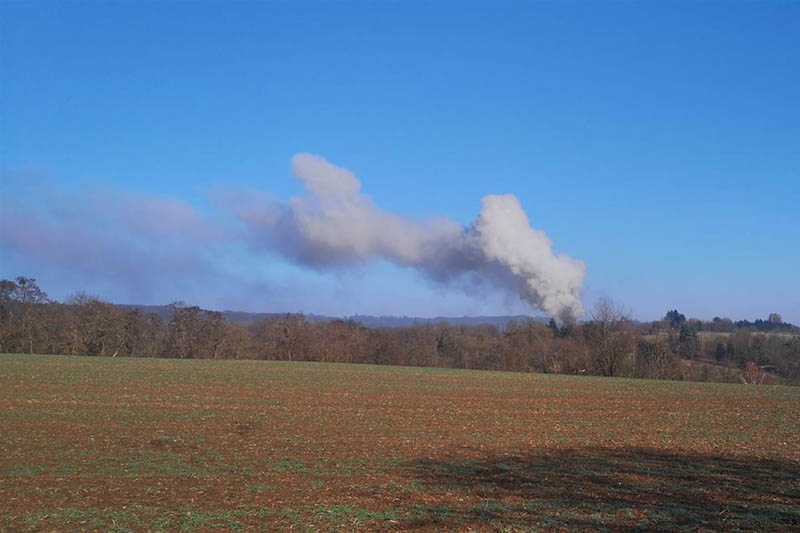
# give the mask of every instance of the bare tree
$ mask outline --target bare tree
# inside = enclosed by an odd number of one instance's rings
[[[635,364],[635,376],[638,377],[654,379],[672,379],[678,373],[678,362],[676,357],[670,348],[669,344],[663,337],[650,341],[640,341],[637,350],[637,358]]]
[[[616,376],[621,375],[627,357],[635,355],[635,348],[630,319],[623,307],[607,297],[602,297],[596,303],[591,313],[591,333],[594,338],[593,349],[593,357],[596,373],[607,376]]]
[[[254,326],[256,347],[262,358],[294,361],[307,359],[311,350],[313,342],[312,336],[313,330],[312,326],[303,314],[288,314],[278,319],[271,319],[262,321]]]
[[[117,354],[121,343],[119,339],[124,326],[121,320],[122,314],[119,308],[107,302],[102,301],[99,297],[90,295],[82,291],[68,296],[65,300],[65,305],[70,311],[70,325],[69,329],[71,340],[69,350],[71,354],[96,355]]]
[[[556,354],[553,329],[530,320],[521,324],[512,324],[507,327],[503,335],[506,349],[505,360],[505,369],[519,371],[551,372],[558,373],[563,372],[563,366],[554,359]]]
[[[741,373],[740,378],[743,383],[748,385],[763,384],[766,375],[755,363],[748,361],[746,364],[745,368]]]
[[[22,332],[25,339],[25,343],[28,353],[34,353],[34,337],[38,322],[37,317],[39,308],[50,301],[45,292],[40,289],[35,279],[20,276],[15,279],[15,287],[7,286],[2,290],[10,289],[10,299],[18,304],[20,308],[19,314]]]

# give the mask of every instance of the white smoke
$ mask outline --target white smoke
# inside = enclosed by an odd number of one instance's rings
[[[418,221],[408,220],[379,208],[370,197],[360,192],[361,184],[352,172],[334,165],[317,155],[297,153],[292,160],[292,171],[303,183],[309,193],[290,199],[287,204],[240,208],[238,214],[263,244],[300,263],[317,268],[333,265],[350,265],[381,259],[418,269],[434,280],[445,283],[466,279],[489,284],[518,295],[535,308],[560,321],[572,322],[584,314],[580,296],[586,269],[583,263],[564,254],[555,255],[552,251],[552,243],[543,232],[532,228],[516,197],[512,195],[489,195],[484,198],[482,210],[472,225],[465,227],[446,218]]]

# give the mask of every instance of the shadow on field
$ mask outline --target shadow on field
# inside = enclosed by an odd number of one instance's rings
[[[636,531],[641,530],[730,530],[737,529],[785,531],[800,529],[800,465],[793,461],[707,455],[679,455],[651,449],[582,448],[573,450],[556,450],[531,456],[505,455],[474,459],[452,458],[443,460],[421,459],[407,464],[408,472],[437,505],[428,507],[418,507],[404,525],[410,529],[459,524],[477,526],[482,530],[506,527],[538,527],[547,529]]]

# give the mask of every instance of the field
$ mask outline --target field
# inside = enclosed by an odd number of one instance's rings
[[[800,530],[800,388],[692,383],[334,364],[243,361],[205,361],[0,355],[0,530],[197,531],[306,531],[401,530],[423,531],[652,530]]]

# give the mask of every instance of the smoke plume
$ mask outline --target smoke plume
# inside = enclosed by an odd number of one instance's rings
[[[586,271],[585,264],[566,255],[552,253],[552,243],[542,231],[533,229],[517,198],[512,195],[490,195],[483,198],[481,211],[473,223],[466,227],[444,217],[421,221],[409,220],[379,208],[368,195],[361,193],[361,183],[351,171],[335,166],[320,156],[309,154],[297,154],[292,161],[292,173],[303,182],[307,193],[290,199],[286,204],[238,206],[237,215],[245,222],[259,245],[279,252],[293,261],[315,268],[352,265],[380,259],[417,269],[436,282],[449,283],[464,281],[491,285],[517,295],[549,316],[563,322],[571,322],[582,316],[581,291]]]

